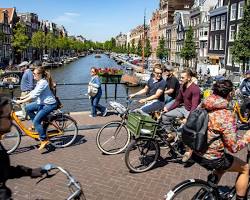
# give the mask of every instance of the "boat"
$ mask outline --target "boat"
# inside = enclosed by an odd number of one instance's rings
[[[96,53],[95,58],[101,58],[101,55],[97,54]]]

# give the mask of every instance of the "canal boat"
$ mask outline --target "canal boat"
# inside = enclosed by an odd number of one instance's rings
[[[95,58],[101,58],[101,55],[97,54],[96,53]]]

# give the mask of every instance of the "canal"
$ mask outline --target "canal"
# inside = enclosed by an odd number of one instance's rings
[[[67,112],[73,112],[85,111],[90,110],[90,102],[87,95],[86,96],[87,90],[87,85],[76,85],[79,84],[88,83],[90,79],[90,74],[89,74],[91,67],[95,67],[100,68],[110,67],[121,68],[113,59],[110,59],[106,54],[101,54],[101,58],[95,58],[95,54],[93,54],[79,59],[69,64],[65,65],[61,67],[52,69],[51,72],[53,79],[58,83],[57,88],[57,95],[61,100],[63,104],[63,110]],[[109,100],[114,100],[114,94],[115,89],[114,85],[107,85],[107,96],[113,98],[109,98],[105,101],[104,94],[105,88],[102,84],[103,93],[101,101],[101,105],[107,105]],[[124,103],[126,95],[126,86],[118,84],[117,91],[117,101]],[[139,90],[136,88],[129,88],[129,93],[132,90]],[[67,85],[68,84],[77,84],[75,85]],[[60,85],[64,83],[65,85]]]

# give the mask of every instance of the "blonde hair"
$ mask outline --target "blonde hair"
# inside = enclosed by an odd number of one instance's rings
[[[160,69],[163,73],[163,68],[161,64],[160,63],[156,63],[155,65],[154,63],[153,71],[155,71],[155,69]]]

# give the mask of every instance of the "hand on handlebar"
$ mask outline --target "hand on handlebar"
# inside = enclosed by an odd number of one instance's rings
[[[38,168],[36,168],[32,169],[32,170],[30,177],[32,178],[36,178],[44,176],[42,175],[44,174],[48,171],[40,167]]]

